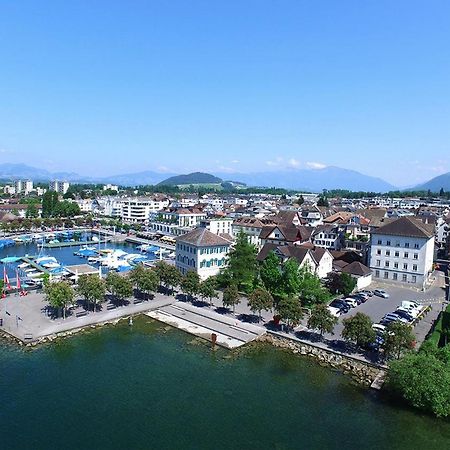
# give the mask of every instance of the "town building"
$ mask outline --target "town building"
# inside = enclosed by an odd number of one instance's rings
[[[49,190],[51,191],[55,191],[62,195],[66,194],[70,186],[69,182],[65,181],[60,181],[54,180],[49,183]]]
[[[373,231],[371,237],[370,264],[375,280],[379,279],[389,282],[410,284],[418,287],[423,288],[433,270],[434,242],[434,226],[414,217],[405,216],[391,221]]]
[[[29,180],[16,180],[15,183],[15,193],[18,194],[22,194],[27,195],[33,191],[33,181]]]
[[[176,266],[183,275],[190,271],[195,271],[203,281],[211,276],[217,275],[226,264],[226,258],[230,248],[231,242],[228,240],[209,231],[205,228],[197,228],[176,238]]]

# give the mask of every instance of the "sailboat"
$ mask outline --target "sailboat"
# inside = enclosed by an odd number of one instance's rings
[[[20,278],[17,269],[16,271],[16,285],[17,291],[18,291],[20,296],[25,296],[29,293],[26,290],[22,289],[21,284]]]

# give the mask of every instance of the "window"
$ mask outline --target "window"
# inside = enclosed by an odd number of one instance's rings
[[[397,250],[395,253],[395,257],[399,257],[399,253]]]
[[[403,269],[406,270],[408,269],[408,264],[406,263],[403,264]]]
[[[389,261],[385,261],[385,267],[389,267],[390,264]]]
[[[412,277],[412,282],[415,283],[417,282],[417,278],[414,274]]]
[[[375,277],[378,278],[380,277],[380,272],[381,271],[377,270],[375,272]]]
[[[378,268],[381,264],[381,261],[380,260],[376,260],[376,265]]]
[[[415,243],[414,246],[415,249],[419,249],[420,248],[418,243]]]
[[[390,250],[386,250],[385,254],[387,255],[385,256],[390,256]]]
[[[398,279],[398,275],[399,274],[395,273],[393,275],[393,280],[397,280]]]
[[[409,258],[409,253],[407,252],[404,253],[404,258]]]
[[[405,244],[405,248],[409,248],[410,245],[409,242],[406,242]]]
[[[397,269],[398,269],[398,264],[396,261],[394,264],[394,268]]]
[[[418,264],[413,264],[413,271],[417,271],[418,266],[416,265]]]
[[[382,240],[378,240],[378,245],[382,245]]]
[[[381,250],[379,249],[377,249],[377,255],[381,255]]]
[[[391,245],[391,241],[389,240],[387,240],[386,243],[387,246],[390,246]]]
[[[414,259],[417,260],[418,260],[418,254],[416,253],[414,253]]]
[[[400,247],[400,242],[398,241],[397,240],[395,246],[398,247]]]
[[[389,272],[385,271],[384,274],[384,279],[388,279],[389,277]]]
[[[405,282],[407,281],[407,276],[408,275],[404,274],[402,276],[402,281]]]

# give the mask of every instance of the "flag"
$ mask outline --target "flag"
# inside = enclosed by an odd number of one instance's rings
[[[17,279],[16,285],[17,291],[20,291],[21,289],[21,285],[20,278],[18,272],[18,270],[16,270],[16,281]]]
[[[11,287],[8,276],[6,272],[6,267],[4,267],[4,286],[5,286],[9,289],[11,289]]]

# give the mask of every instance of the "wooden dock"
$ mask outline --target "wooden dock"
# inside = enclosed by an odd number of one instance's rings
[[[387,373],[384,370],[380,370],[378,374],[374,380],[371,385],[371,389],[372,388],[376,390],[381,390],[384,384]]]

